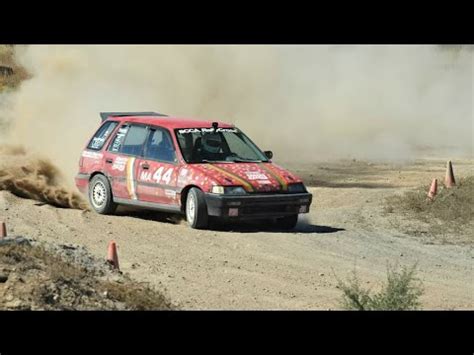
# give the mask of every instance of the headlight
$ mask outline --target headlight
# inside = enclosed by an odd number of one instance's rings
[[[240,186],[213,186],[211,190],[212,193],[230,195],[241,195],[246,194],[246,191]]]
[[[288,187],[288,192],[291,193],[303,193],[307,192],[307,191],[303,183],[297,183],[295,184],[289,184]]]

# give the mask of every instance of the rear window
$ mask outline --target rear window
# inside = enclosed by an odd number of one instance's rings
[[[112,121],[108,121],[101,126],[89,143],[90,144],[86,147],[89,149],[94,150],[101,150],[104,145],[105,142],[110,135],[116,127],[118,124],[118,122]]]

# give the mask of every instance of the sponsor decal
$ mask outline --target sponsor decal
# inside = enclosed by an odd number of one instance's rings
[[[238,131],[237,129],[233,128],[217,128],[216,131],[216,133],[220,132],[224,132],[237,133]]]
[[[184,184],[186,182],[188,173],[188,169],[184,168],[180,170],[177,182],[178,185]]]
[[[85,150],[82,154],[82,157],[96,159],[101,159],[103,156],[103,154],[101,153],[86,151]]]
[[[236,133],[239,131],[235,128],[217,128],[216,130],[213,128],[190,128],[188,129],[180,129],[177,131],[181,134],[194,133],[208,133],[217,132],[215,133],[224,132]]]
[[[106,137],[94,137],[91,144],[91,148],[94,149],[100,149],[102,146],[104,142]]]
[[[113,142],[112,146],[111,151],[116,152],[118,152],[125,136],[128,130],[129,126],[125,126],[120,128],[119,128],[118,132]]]
[[[245,173],[248,179],[251,180],[268,180],[268,177],[264,174],[260,172],[256,171],[246,171]]]
[[[140,174],[139,180],[144,182],[148,182],[151,181],[152,176],[151,172],[144,171],[143,170]]]
[[[125,169],[128,159],[127,157],[117,157],[114,161],[114,162],[111,169],[113,170],[117,170],[123,172]]]
[[[271,181],[269,180],[258,180],[257,182],[262,185],[271,184]]]

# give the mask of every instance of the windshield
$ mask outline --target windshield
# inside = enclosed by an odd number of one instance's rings
[[[184,158],[188,163],[225,162],[256,162],[269,161],[264,154],[246,135],[236,128],[190,128],[188,129],[177,129],[176,134],[179,145]]]

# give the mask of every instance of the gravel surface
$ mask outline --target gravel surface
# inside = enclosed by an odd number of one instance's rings
[[[183,309],[339,309],[341,295],[335,276],[345,279],[355,267],[361,279],[375,289],[385,280],[387,263],[403,265],[418,263],[418,275],[423,282],[425,291],[421,299],[424,309],[472,309],[474,287],[472,270],[473,260],[472,245],[446,245],[430,244],[421,237],[415,237],[406,227],[411,225],[415,230],[424,230],[422,225],[405,221],[402,228],[396,221],[397,216],[386,217],[383,212],[383,198],[430,181],[432,175],[442,174],[444,163],[438,171],[438,162],[429,161],[415,166],[376,170],[377,174],[352,174],[350,186],[331,186],[310,188],[315,200],[310,214],[301,218],[295,232],[280,232],[253,226],[218,226],[213,230],[192,230],[180,219],[154,213],[121,211],[117,216],[103,216],[92,212],[60,208],[17,197],[6,191],[0,191],[0,219],[6,222],[9,233],[32,236],[37,239],[59,243],[83,245],[98,258],[105,258],[109,241],[113,238],[117,243],[121,269],[137,280],[149,282]],[[454,166],[460,176],[472,172],[472,161]],[[328,170],[344,167],[325,164],[324,179],[329,178]],[[82,258],[78,248],[74,256],[88,265],[87,257]],[[321,166],[304,168],[321,172]],[[340,176],[337,181],[343,185],[343,180]],[[380,187],[383,180],[388,186]],[[66,256],[69,250],[63,248]]]

